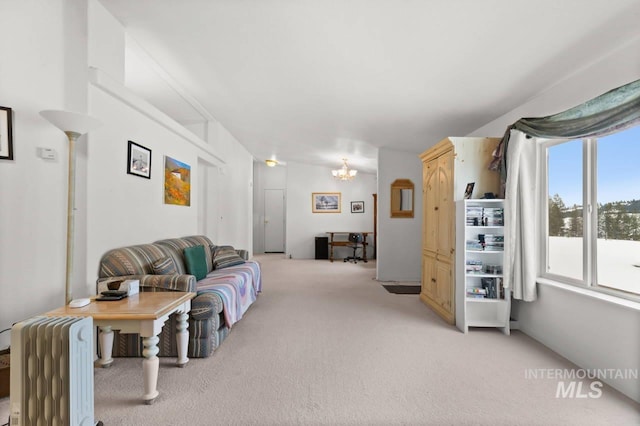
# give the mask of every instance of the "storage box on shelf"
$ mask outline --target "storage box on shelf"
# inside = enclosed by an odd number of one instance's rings
[[[506,334],[510,334],[510,290],[503,287],[504,243],[504,199],[473,199],[458,201],[456,206],[457,228],[457,257],[456,264],[458,268],[456,276],[456,323],[459,329],[466,333],[469,327],[498,327]]]

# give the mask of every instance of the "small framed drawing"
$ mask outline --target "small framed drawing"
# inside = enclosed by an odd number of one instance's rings
[[[315,191],[312,195],[312,213],[341,213],[341,192],[328,192],[316,193]]]
[[[149,149],[132,141],[128,141],[128,152],[127,173],[149,179],[151,175],[151,159],[152,151]]]
[[[351,213],[364,213],[364,201],[352,201],[351,204]]]
[[[471,198],[475,184],[475,182],[473,182],[467,184],[464,195],[464,199],[471,199]]]
[[[7,107],[0,107],[0,159],[13,160],[13,152],[12,129],[12,109]]]

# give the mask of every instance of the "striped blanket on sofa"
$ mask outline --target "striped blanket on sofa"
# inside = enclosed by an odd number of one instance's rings
[[[217,294],[222,300],[224,308],[223,311],[227,327],[231,328],[233,324],[240,320],[251,304],[256,301],[258,293],[262,291],[262,284],[259,264],[254,261],[246,261],[245,263],[220,269],[215,269],[208,273],[206,277],[198,281],[196,285],[198,294],[210,292]]]

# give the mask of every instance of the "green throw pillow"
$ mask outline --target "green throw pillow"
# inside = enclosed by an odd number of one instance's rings
[[[245,260],[241,257],[240,257],[232,246],[217,246],[213,256],[213,261],[214,269],[221,269],[226,267],[233,266],[245,263]]]
[[[189,247],[184,249],[183,251],[188,274],[194,275],[197,281],[198,281],[206,277],[207,273],[207,266],[205,254],[204,246],[200,245],[199,246]]]

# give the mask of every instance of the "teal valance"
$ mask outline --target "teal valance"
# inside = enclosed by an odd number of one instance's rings
[[[529,136],[552,139],[576,139],[608,135],[636,125],[640,123],[640,79],[612,90],[570,109],[550,116],[535,118],[522,118],[508,127],[494,154],[494,158],[489,167],[492,170],[500,171],[503,184],[506,179],[506,155],[511,129],[519,130]]]
[[[612,90],[582,104],[560,113],[542,118],[523,118],[514,123],[513,127],[528,135],[543,138],[562,138],[571,139],[601,136],[617,132],[640,122],[640,79]]]

